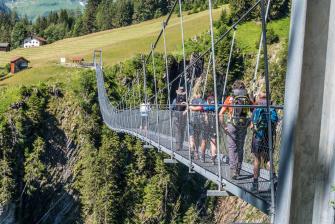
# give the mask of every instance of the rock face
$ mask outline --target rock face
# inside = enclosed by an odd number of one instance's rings
[[[12,204],[3,205],[5,206],[0,206],[0,223],[3,224],[10,224],[15,223],[15,204],[11,203]]]
[[[269,223],[269,220],[267,216],[255,208],[243,201],[236,197],[228,197],[219,200],[217,206],[216,205],[215,218],[215,223],[225,224],[228,223]]]

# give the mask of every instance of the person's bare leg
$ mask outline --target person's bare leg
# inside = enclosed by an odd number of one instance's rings
[[[253,182],[251,190],[254,191],[258,191],[258,180],[260,169],[261,158],[260,154],[256,154],[255,152],[254,157],[255,157],[254,160],[254,166],[253,170],[254,174]]]
[[[260,165],[261,160],[260,155],[256,154],[255,153],[254,164],[253,172],[254,174],[254,179],[258,179],[259,175]]]
[[[217,153],[216,140],[217,139],[211,138],[210,141],[211,153],[211,157],[213,165],[215,165]]]
[[[197,156],[198,158],[197,153],[197,145],[196,140],[193,134],[191,137],[190,135],[190,141],[191,153],[194,157],[194,159],[198,159]]]
[[[211,138],[210,144],[211,142],[211,156],[214,157],[217,155],[216,139],[212,138]]]
[[[203,139],[202,138],[200,147],[201,149],[201,154],[203,157],[204,158],[206,150],[206,141],[207,140]]]

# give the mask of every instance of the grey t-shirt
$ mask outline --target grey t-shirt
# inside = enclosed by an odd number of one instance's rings
[[[199,124],[202,120],[202,113],[201,115],[200,111],[191,111],[190,118],[191,116],[191,122],[199,122]],[[191,105],[205,105],[206,103],[206,101],[201,98],[196,98],[191,101]]]

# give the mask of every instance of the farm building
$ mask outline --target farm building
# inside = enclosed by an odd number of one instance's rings
[[[80,63],[84,62],[84,58],[79,56],[74,57],[72,58],[72,62],[75,64],[82,64]]]
[[[16,58],[12,60],[11,59],[10,66],[10,70],[12,74],[14,74],[20,71],[28,68],[28,65],[29,61],[23,57],[18,57]]]
[[[36,36],[32,37],[29,37],[24,40],[24,42],[23,47],[25,48],[38,47],[46,44],[47,42],[44,38]]]
[[[10,51],[10,44],[8,43],[0,43],[0,51],[6,52]]]

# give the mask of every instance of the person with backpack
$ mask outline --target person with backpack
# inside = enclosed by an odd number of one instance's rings
[[[213,95],[212,94],[207,97],[206,104],[203,108],[203,109],[205,113],[205,129],[204,133],[206,141],[207,142],[209,142],[211,151],[211,160],[214,166],[216,159],[217,155],[216,132],[216,126],[215,120],[216,122],[215,109],[215,99]],[[203,150],[202,153],[202,162],[205,162],[205,150]]]
[[[174,115],[176,118],[175,122],[176,132],[175,136],[176,142],[176,149],[177,151],[182,150],[184,141],[185,131],[187,120],[187,112],[186,93],[184,89],[185,88],[181,86],[177,89],[176,93],[176,97],[173,101],[172,106],[173,111],[174,109]]]
[[[191,152],[194,159],[198,160],[199,158],[198,148],[200,147],[201,148],[201,152],[205,152],[206,148],[206,142],[204,138],[204,120],[203,107],[206,102],[201,98],[201,94],[199,90],[198,92],[195,93],[194,97],[191,102],[191,105],[189,106],[190,112],[190,142]]]
[[[141,120],[140,129],[146,131],[147,131],[148,119],[149,113],[151,109],[150,108],[150,104],[148,103],[142,103],[140,106],[140,112]]]
[[[227,136],[227,146],[229,153],[229,158],[230,174],[232,179],[235,180],[240,176],[240,171],[242,167],[244,148],[245,139],[250,121],[249,114],[251,108],[243,107],[243,105],[250,105],[251,103],[244,83],[240,80],[236,80],[232,87],[232,95],[227,97],[224,102],[224,104],[219,113],[220,119],[223,124],[225,132]],[[223,122],[225,112],[228,114],[228,119],[227,123]],[[231,105],[235,105],[240,107],[226,107]]]
[[[251,127],[253,131],[252,144],[252,152],[254,155],[254,166],[253,170],[254,176],[253,182],[251,190],[254,191],[258,191],[258,179],[260,170],[260,166],[262,159],[266,165],[268,170],[270,170],[270,166],[269,155],[270,152],[268,142],[269,138],[268,133],[268,117],[267,108],[257,108],[253,111]],[[278,117],[277,112],[272,107],[270,110],[270,117],[272,129],[272,139],[274,139],[276,126],[278,122]],[[258,100],[256,101],[256,105],[266,106],[267,101],[266,98],[266,94],[262,91],[258,96]],[[276,177],[275,172],[273,177]]]

